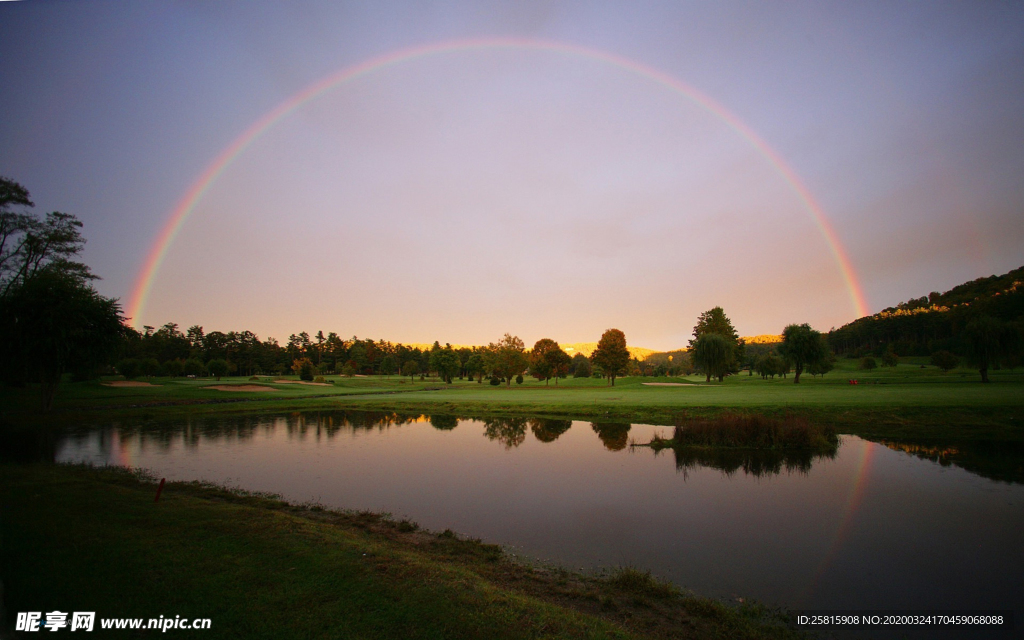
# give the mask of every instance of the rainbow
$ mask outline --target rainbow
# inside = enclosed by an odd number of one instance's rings
[[[864,440],[859,443],[860,449],[860,457],[856,464],[849,490],[844,504],[841,510],[843,516],[832,537],[831,543],[823,555],[804,590],[798,598],[798,603],[806,604],[827,570],[831,566],[846,540],[853,526],[854,518],[863,500],[867,484],[867,478],[870,473],[872,460],[877,447],[882,446],[869,441]],[[843,442],[839,446],[846,447],[853,443]]]
[[[251,125],[213,159],[176,205],[168,219],[152,244],[132,291],[127,314],[131,321],[138,326],[159,269],[179,231],[198,203],[225,169],[261,135],[301,106],[340,86],[388,67],[437,54],[485,49],[523,49],[547,51],[600,61],[651,80],[685,97],[720,119],[749,142],[768,161],[790,186],[812,217],[830,249],[846,284],[855,311],[859,317],[870,314],[864,295],[852,264],[835,231],[821,207],[791,167],[761,138],[737,117],[707,95],[677,79],[656,69],[612,53],[572,44],[525,38],[492,37],[449,41],[403,49],[382,55],[341,69],[306,87],[272,109]]]

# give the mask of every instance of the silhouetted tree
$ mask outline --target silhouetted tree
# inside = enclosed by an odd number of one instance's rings
[[[800,375],[808,364],[818,362],[827,358],[830,351],[820,332],[814,330],[807,323],[798,325],[794,324],[786,326],[783,332],[783,341],[779,346],[779,351],[782,356],[792,362],[795,371],[794,382],[799,383]]]
[[[947,372],[955,368],[959,365],[959,358],[951,352],[945,350],[941,350],[931,354],[931,364],[939,368],[944,372]]]
[[[41,404],[43,412],[50,409],[63,374],[75,370],[93,370],[110,362],[127,333],[119,302],[101,296],[75,271],[65,272],[59,264],[49,264],[12,286],[0,302],[0,358],[5,364],[7,376],[20,371],[21,381],[39,380],[42,390]]]
[[[989,383],[988,372],[989,367],[997,365],[1005,358],[1011,355],[1017,345],[1018,335],[1011,324],[986,315],[982,315],[975,318],[968,323],[963,332],[963,338],[968,360],[978,367],[983,383]]]

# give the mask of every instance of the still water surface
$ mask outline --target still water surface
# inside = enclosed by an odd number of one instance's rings
[[[384,511],[434,530],[447,529],[507,546],[512,552],[578,569],[633,565],[703,594],[727,598],[749,598],[793,609],[1015,609],[1020,623],[1024,591],[1024,483],[993,479],[939,462],[944,452],[904,446],[902,450],[844,435],[835,455],[784,459],[697,455],[688,457],[626,446],[630,438],[643,443],[666,427],[543,420],[474,420],[372,413],[337,412],[209,419],[163,424],[115,424],[80,430],[56,442],[56,460],[141,467],[170,480],[200,479],[343,509]],[[1009,464],[1019,470],[1020,458]]]

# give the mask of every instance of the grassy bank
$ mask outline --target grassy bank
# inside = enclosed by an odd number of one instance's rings
[[[838,431],[875,439],[937,441],[1024,442],[1024,373],[1017,371],[992,371],[992,384],[981,384],[976,372],[961,370],[945,373],[919,362],[905,362],[896,367],[862,372],[853,361],[841,360],[836,370],[822,378],[803,377],[799,385],[792,384],[792,378],[767,380],[745,375],[730,376],[722,383],[705,383],[702,377],[666,378],[621,377],[614,388],[596,379],[568,379],[548,385],[533,380],[509,387],[458,381],[449,387],[437,381],[390,377],[329,378],[333,384],[317,386],[275,383],[271,377],[255,382],[240,378],[213,380],[152,379],[153,386],[130,388],[104,386],[112,381],[65,384],[59,393],[54,413],[45,417],[36,412],[37,392],[33,387],[0,390],[1,418],[11,424],[65,423],[106,419],[156,419],[195,415],[296,410],[343,409],[414,411],[472,416],[511,415],[613,420],[671,425],[696,418],[711,418],[726,412],[781,417],[792,416],[834,426]],[[268,389],[256,393],[230,390],[233,385],[260,384]],[[225,384],[229,390],[212,389]]]
[[[627,569],[604,576],[586,576],[513,562],[497,546],[419,530],[414,524],[367,513],[339,513],[196,484],[170,483],[155,504],[155,483],[124,471],[59,465],[0,465],[0,505],[2,509],[0,563],[9,621],[17,611],[94,611],[102,617],[174,617],[211,619],[211,630],[194,633],[205,638],[536,638],[663,638],[782,638],[795,636],[767,611],[756,606],[735,607],[685,594],[641,572]],[[110,637],[136,637],[130,631],[109,631]]]

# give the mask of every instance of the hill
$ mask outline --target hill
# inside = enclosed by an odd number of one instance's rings
[[[559,344],[571,357],[580,352],[588,358],[597,347],[598,342],[588,342],[586,343],[581,343]],[[657,352],[656,350],[639,347],[627,346],[627,349],[632,357],[642,361],[649,356]]]
[[[987,315],[1006,321],[1016,321],[1024,318],[1024,266],[1002,275],[979,278],[959,285],[943,293],[936,292],[889,307],[875,314],[861,318],[829,333],[829,342],[835,352],[858,355],[872,353],[878,355],[891,345],[898,355],[924,356],[939,350],[948,350],[958,354],[963,352],[960,335],[964,327],[974,316]]]

